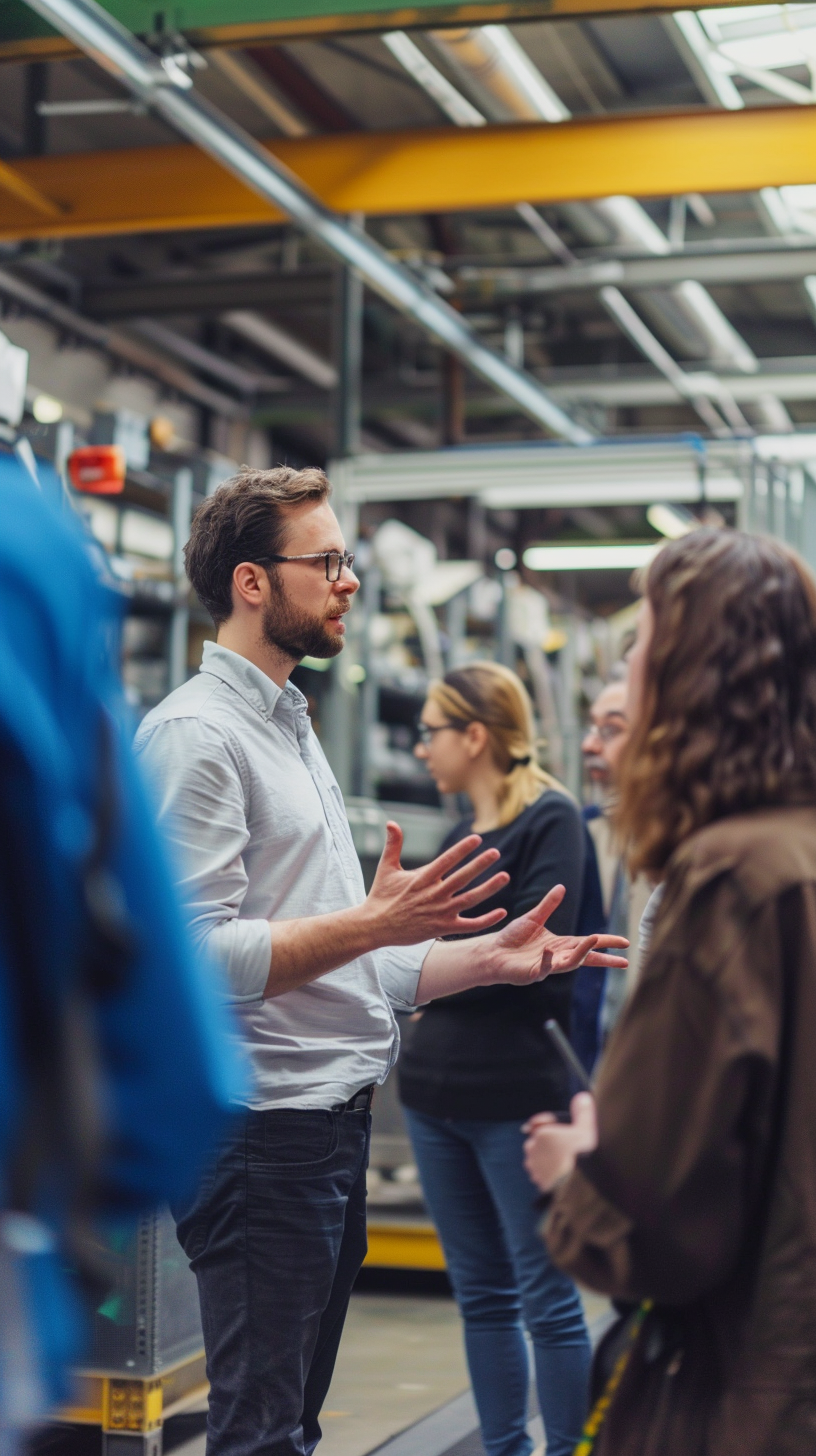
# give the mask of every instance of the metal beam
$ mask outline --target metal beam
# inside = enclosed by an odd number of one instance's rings
[[[578,263],[569,268],[513,268],[468,266],[460,269],[457,275],[459,286],[467,291],[469,287],[478,291],[480,297],[551,293],[590,290],[609,285],[631,290],[663,288],[688,278],[716,286],[774,281],[799,280],[816,272],[816,248],[811,241],[787,240],[785,246],[772,246],[768,239],[749,250],[739,250],[733,241],[720,252],[682,252],[657,258],[630,260],[613,259],[587,263]]]
[[[331,363],[278,325],[250,310],[231,310],[221,315],[222,321],[236,333],[319,388],[329,390],[337,385],[336,371]]]
[[[623,407],[647,408],[676,403],[677,391],[670,381],[655,374],[650,376],[624,369],[611,379],[607,370],[554,370],[546,379],[547,386],[553,396],[566,405],[594,403],[609,408]],[[721,374],[717,376],[719,383],[738,403],[750,406],[760,401],[768,393],[787,401],[816,400],[816,359],[808,355],[801,362],[808,367],[802,369],[790,367],[790,361],[778,361],[782,367],[771,369],[764,367],[755,375]]]
[[[248,413],[246,405],[218,392],[197,379],[186,370],[126,334],[90,320],[0,267],[0,296],[10,300],[24,311],[46,319],[67,335],[82,339],[96,348],[125,362],[146,374],[159,380],[183,396],[225,417],[247,419]]]
[[[34,11],[51,22],[160,117],[268,203],[278,207],[344,264],[358,270],[365,283],[396,309],[414,321],[436,343],[458,355],[471,371],[512,400],[517,408],[552,433],[578,444],[592,437],[551,401],[536,379],[509,364],[501,355],[486,347],[462,317],[408,269],[394,262],[384,248],[365,235],[359,234],[254,139],[193,89],[190,77],[170,58],[161,59],[110,17],[94,0],[27,0]]]
[[[616,192],[641,197],[693,192],[755,191],[762,187],[811,182],[816,174],[816,135],[811,108],[777,108],[584,120],[563,123],[371,132],[276,140],[264,148],[253,142],[255,167],[287,168],[328,207],[344,214],[388,215],[513,207],[520,201],[546,203],[606,197]],[[17,171],[44,195],[63,201],[67,211],[60,220],[38,219],[12,197],[0,199],[0,239],[91,235],[274,223],[286,215],[270,196],[261,197],[193,147],[169,146],[30,158],[15,163]],[[163,89],[164,97],[201,107],[201,100]]]
[[[332,297],[332,271],[325,269],[301,269],[294,273],[252,273],[242,274],[206,272],[184,275],[152,276],[95,283],[91,280],[84,285],[82,295],[84,311],[93,318],[111,320],[151,315],[217,314],[229,310],[279,308],[299,311],[305,306],[329,308]]]
[[[281,376],[264,375],[241,366],[204,347],[200,343],[181,334],[150,318],[132,320],[129,330],[146,338],[171,355],[183,360],[206,375],[216,379],[245,396],[284,392],[289,389],[289,381]]]
[[[336,0],[332,12],[327,14],[319,0],[276,0],[274,20],[269,15],[270,6],[262,0],[189,0],[173,7],[173,21],[196,46],[240,46],[351,32],[471,25],[563,16],[606,15],[644,11],[675,11],[678,0],[487,0],[456,4],[430,0],[415,0],[411,6],[396,7],[391,0]],[[0,25],[0,61],[32,61],[76,57],[80,48],[26,11],[22,0],[6,0]],[[108,0],[107,9],[136,32],[143,31],[152,12],[138,0]],[[705,8],[709,0],[690,0],[685,9]],[[723,5],[744,4],[746,0],[719,0]]]
[[[0,161],[0,191],[10,195],[23,204],[24,207],[39,216],[45,216],[52,219],[61,217],[63,210],[61,206],[45,195],[22,174],[5,161]]]

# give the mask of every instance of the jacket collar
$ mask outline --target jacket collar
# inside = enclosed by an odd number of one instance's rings
[[[306,699],[294,685],[288,682],[283,690],[258,667],[239,654],[225,647],[205,640],[202,661],[199,671],[217,677],[233,690],[256,712],[269,722],[279,707],[287,715],[297,715],[306,710]]]

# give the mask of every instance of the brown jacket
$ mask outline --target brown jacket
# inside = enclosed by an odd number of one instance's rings
[[[555,1197],[546,1239],[555,1262],[591,1287],[627,1301],[653,1297],[658,1309],[646,1322],[596,1447],[596,1456],[813,1456],[816,1451],[816,808],[763,810],[721,821],[698,833],[677,851],[669,866],[666,892],[639,985],[611,1039],[598,1082],[599,1147],[585,1156]]]

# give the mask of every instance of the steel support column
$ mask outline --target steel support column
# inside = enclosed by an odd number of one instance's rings
[[[342,264],[337,271],[335,309],[335,365],[337,373],[337,385],[335,395],[335,452],[339,459],[359,452],[362,393],[363,323],[364,284],[357,270]],[[362,230],[362,220],[355,220],[353,225]]]

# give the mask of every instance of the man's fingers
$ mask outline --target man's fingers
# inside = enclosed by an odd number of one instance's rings
[[[507,914],[506,910],[498,908],[477,917],[464,917],[460,916],[454,921],[449,933],[461,933],[470,934],[483,929],[487,929],[505,919]]]
[[[600,953],[611,948],[627,950],[630,942],[624,937],[607,934],[599,934],[591,937],[593,944],[584,957],[582,964],[622,968],[628,967],[628,961],[625,957]]]
[[[510,881],[510,876],[506,872],[501,871],[479,886],[455,896],[454,906],[460,913],[482,902],[503,888]]]
[[[470,835],[461,840],[416,873],[423,883],[432,881],[445,875],[478,847],[481,842],[481,835]]]
[[[551,889],[536,906],[529,911],[521,919],[532,920],[539,926],[543,926],[562,901],[566,893],[565,886],[558,884]]]
[[[444,884],[446,889],[450,889],[452,893],[463,888],[501,858],[499,849],[490,848],[486,850],[458,869],[444,877]]]
[[[386,825],[386,842],[380,858],[380,864],[390,868],[399,868],[401,851],[403,842],[403,833],[399,825],[393,821],[388,821]]]

